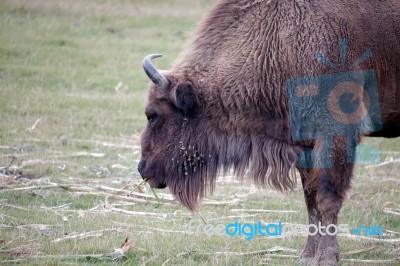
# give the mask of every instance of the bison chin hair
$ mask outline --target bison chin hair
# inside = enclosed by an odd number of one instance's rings
[[[174,146],[172,159],[169,159],[169,164],[164,165],[168,177],[166,182],[171,192],[179,202],[186,206],[189,210],[194,211],[205,195],[214,191],[217,176],[221,174],[225,174],[232,169],[234,176],[240,180],[246,177],[251,178],[257,186],[264,188],[269,185],[282,192],[288,192],[293,190],[296,184],[295,168],[300,150],[296,147],[282,141],[254,136],[246,136],[216,135],[188,134],[190,137],[184,140],[180,139],[179,144]]]

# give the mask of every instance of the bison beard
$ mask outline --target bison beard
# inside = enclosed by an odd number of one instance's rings
[[[181,142],[180,145],[175,146],[171,161],[165,165],[167,173],[172,173],[166,181],[171,192],[176,198],[176,199],[193,212],[198,204],[208,191],[212,193],[214,189],[217,176],[219,173],[226,174],[228,170],[233,169],[234,175],[240,178],[247,176],[253,179],[255,183],[261,187],[269,185],[280,191],[292,191],[296,184],[295,168],[298,150],[284,142],[270,139],[259,138],[252,136],[235,136],[210,134],[208,136],[192,134],[187,134],[193,138]],[[200,139],[204,140],[199,144],[190,144]],[[199,132],[203,132],[200,128]]]

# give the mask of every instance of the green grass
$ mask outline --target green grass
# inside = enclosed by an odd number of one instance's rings
[[[148,80],[142,70],[141,61],[146,54],[157,52],[165,55],[156,65],[165,69],[176,59],[194,26],[215,1],[211,0],[194,1],[174,0],[165,1],[123,0],[52,1],[0,0],[0,167],[6,167],[11,163],[11,169],[23,169],[17,178],[9,172],[0,176],[0,265],[11,260],[22,259],[18,263],[33,265],[96,264],[80,257],[66,256],[110,253],[128,237],[135,241],[134,248],[127,255],[126,265],[208,265],[249,265],[263,263],[274,265],[295,264],[296,258],[272,258],[266,261],[262,255],[229,255],[216,252],[252,252],[280,246],[300,251],[305,243],[305,237],[299,236],[282,239],[257,237],[250,242],[238,237],[196,236],[165,230],[184,231],[190,219],[201,220],[176,203],[158,205],[150,202],[119,206],[124,202],[114,196],[119,193],[100,194],[99,185],[129,190],[142,180],[136,170],[139,157],[139,135],[145,124],[144,110],[146,101]],[[248,182],[238,183],[224,181],[218,183],[216,193],[208,198],[219,201],[238,200],[238,203],[217,205],[203,204],[198,211],[211,224],[227,224],[236,220],[254,223],[260,220],[270,222],[307,223],[303,194],[300,187],[289,196],[270,190],[258,190]],[[400,210],[399,163],[392,163],[381,167],[357,166],[352,189],[341,213],[340,222],[354,226],[379,224],[387,230],[400,232],[400,216],[383,212],[384,207]],[[378,260],[398,258],[400,245],[357,240],[339,237],[342,253],[374,247],[372,251],[343,256],[344,259],[359,259]],[[400,140],[367,139],[366,143],[380,149],[384,160],[390,157],[398,159],[400,152]],[[292,210],[296,213],[260,214],[245,218],[228,218],[237,214],[231,209],[251,209]],[[102,229],[116,229],[100,236],[53,243],[55,239],[68,235]],[[45,187],[51,184],[64,184],[93,188],[93,193]],[[123,214],[109,211],[114,206],[129,211],[157,213],[158,217]],[[15,191],[17,187],[38,186],[33,189]],[[295,253],[281,252],[276,254],[299,255]],[[145,187],[146,196],[153,194]],[[342,265],[353,264],[343,260]],[[120,90],[114,89],[121,83]],[[38,224],[46,225],[38,229]]]

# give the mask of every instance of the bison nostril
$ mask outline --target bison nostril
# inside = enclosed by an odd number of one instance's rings
[[[144,169],[146,166],[146,161],[142,159],[141,159],[138,165],[138,170],[139,172],[142,176],[144,179],[143,173]]]

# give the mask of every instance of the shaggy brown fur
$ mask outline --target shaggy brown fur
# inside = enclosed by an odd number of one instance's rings
[[[320,139],[307,142],[294,142],[291,135],[286,83],[287,79],[348,71],[349,68],[340,64],[338,39],[347,39],[349,43],[347,62],[353,62],[368,49],[372,50],[374,57],[350,70],[374,69],[377,73],[383,128],[380,132],[372,132],[373,136],[395,137],[400,135],[400,2],[393,0],[338,1],[322,0],[252,0],[221,0],[209,13],[198,28],[187,49],[165,76],[169,82],[168,88],[161,89],[153,84],[150,89],[149,100],[146,112],[149,122],[142,136],[142,159],[139,165],[139,170],[152,186],[161,188],[167,186],[181,203],[193,211],[208,189],[213,190],[217,174],[232,169],[239,178],[249,175],[260,187],[268,184],[282,191],[291,191],[295,185],[294,171],[300,154],[304,150],[322,144]],[[316,159],[322,161],[332,159],[332,168],[320,168],[300,169],[310,223],[326,225],[337,222],[337,216],[350,183],[353,165],[347,162],[346,158],[355,154],[355,148],[348,154],[346,137],[336,137],[332,143],[332,154]],[[300,261],[321,264],[336,264],[340,255],[335,237],[315,235],[309,238]],[[315,59],[316,51],[323,51],[338,67],[333,70]],[[353,138],[359,139],[359,130],[355,129]]]

